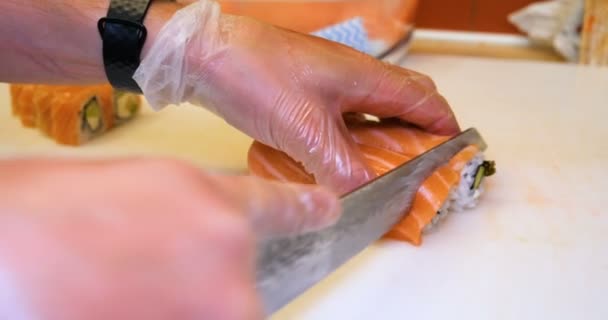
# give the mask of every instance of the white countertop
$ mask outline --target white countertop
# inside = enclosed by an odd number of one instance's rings
[[[608,69],[592,69],[571,65],[518,61],[485,60],[472,58],[413,55],[405,62],[406,66],[430,74],[453,107],[463,127],[476,126],[490,146],[486,154],[497,162],[497,174],[487,180],[488,190],[479,208],[448,218],[437,232],[426,237],[422,247],[387,241],[375,244],[275,315],[272,319],[432,319],[449,318],[489,319],[608,319],[608,222]],[[150,154],[173,155],[212,169],[243,170],[250,139],[229,127],[206,111],[194,108],[170,108],[157,114],[147,110],[141,119],[81,148],[59,147],[32,129],[23,129],[10,114],[6,89],[2,87],[0,92],[0,156],[31,154],[113,155],[122,154]]]

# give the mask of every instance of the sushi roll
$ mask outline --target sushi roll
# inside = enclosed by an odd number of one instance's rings
[[[11,84],[10,89],[13,114],[20,117],[22,124],[27,127],[35,127],[61,144],[72,145],[79,145],[101,135],[120,124],[132,120],[138,113],[141,108],[142,101],[139,95],[114,89],[110,84],[90,85],[74,85],[70,86],[56,85]]]
[[[51,127],[50,129],[51,135],[59,144],[75,145],[79,145],[101,135],[114,126],[114,116],[112,98],[112,88],[108,85],[99,85],[82,87],[57,93],[53,100],[51,110]]]
[[[494,174],[495,170],[493,162],[485,160],[483,154],[473,145],[462,150],[447,163],[428,176],[418,189],[408,213],[384,237],[408,242],[417,246],[421,245],[423,235],[432,231],[451,213],[465,210],[476,206],[483,190],[484,177]],[[369,121],[358,119],[347,122],[349,131],[368,164],[379,176],[406,162],[449,139],[449,137],[433,135],[413,127],[390,121]],[[306,172],[302,166],[282,152],[264,145],[255,140],[248,151],[248,163],[250,174],[273,180],[311,184],[316,183],[314,177]]]

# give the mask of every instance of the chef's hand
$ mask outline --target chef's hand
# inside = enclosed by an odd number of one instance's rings
[[[265,144],[283,151],[298,161],[322,183],[344,193],[374,176],[371,169],[364,164],[361,155],[348,135],[342,117],[343,113],[358,112],[371,114],[381,117],[396,117],[420,126],[434,133],[450,135],[459,132],[459,127],[447,102],[437,91],[433,81],[427,76],[384,63],[345,46],[318,38],[281,29],[246,18],[221,14],[219,6],[212,0],[200,0],[177,12],[157,35],[135,76],[150,104],[158,109],[167,105],[188,102],[208,108],[242,131]]]
[[[261,315],[260,305],[254,288],[254,238],[312,230],[334,222],[340,209],[334,195],[319,187],[277,184],[248,177],[229,177],[211,176],[176,161],[129,159],[110,161],[13,160],[0,162],[0,319],[258,319]]]

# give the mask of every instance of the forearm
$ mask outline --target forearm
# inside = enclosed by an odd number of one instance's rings
[[[102,42],[97,26],[97,21],[106,15],[110,0],[2,0],[0,4],[0,40],[0,82],[52,83],[98,83],[107,81],[103,67]],[[144,22],[148,31],[148,36],[144,49],[144,54],[154,40],[155,36],[162,26],[179,7],[175,3],[157,0],[152,3]]]

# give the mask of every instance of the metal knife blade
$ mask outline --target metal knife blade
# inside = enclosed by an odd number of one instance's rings
[[[257,288],[268,314],[272,314],[331,273],[343,264],[380,238],[405,216],[418,189],[424,180],[441,166],[445,164],[462,149],[470,145],[475,145],[481,150],[486,150],[486,144],[475,128],[470,128],[462,133],[351,192],[341,198],[343,213],[337,223],[326,229],[297,236],[278,238],[261,241],[258,248],[257,266]]]

